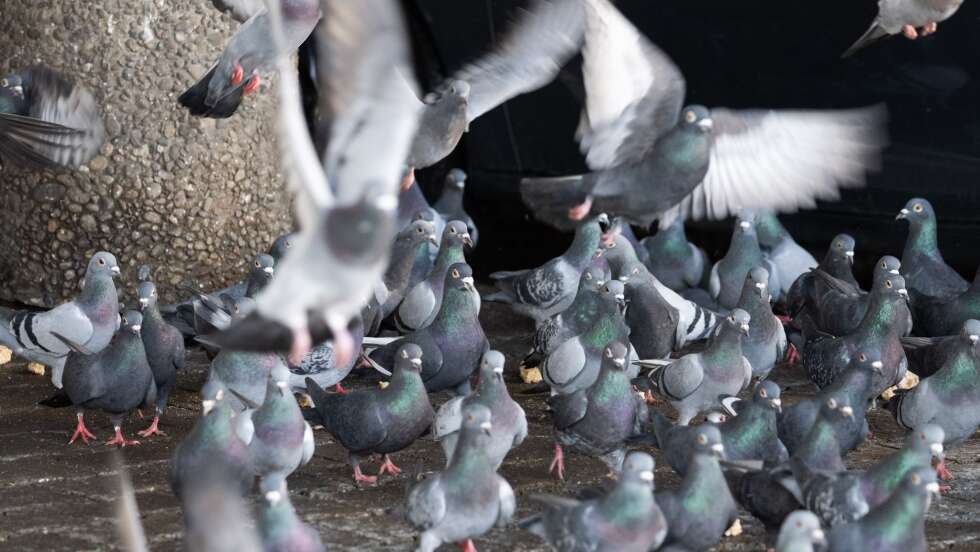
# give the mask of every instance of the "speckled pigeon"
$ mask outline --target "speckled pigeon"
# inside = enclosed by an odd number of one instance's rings
[[[753,267],[763,267],[768,271],[770,279],[768,283],[771,287],[772,282],[778,281],[778,273],[771,262],[764,259],[758,241],[751,213],[743,213],[736,221],[729,248],[725,256],[713,265],[710,273],[708,290],[722,308],[731,309],[736,307],[744,285],[746,276]]]
[[[524,410],[510,397],[503,376],[505,360],[504,355],[497,351],[491,350],[484,354],[480,367],[478,388],[471,394],[464,397],[455,397],[442,405],[437,412],[432,432],[434,439],[440,442],[446,457],[447,464],[452,458],[460,435],[463,413],[469,404],[482,404],[491,411],[493,426],[491,434],[492,438],[486,450],[490,457],[495,460],[495,469],[499,467],[511,449],[520,445],[528,435],[528,427]]]
[[[304,356],[299,364],[289,364],[290,373],[288,382],[291,390],[305,392],[306,388],[306,378],[313,379],[320,387],[327,388],[334,387],[336,392],[343,393],[347,391],[340,384],[350,373],[358,358],[352,356],[343,365],[338,365],[331,340],[316,346]],[[364,330],[360,318],[356,318],[351,333],[356,348],[361,349]]]
[[[235,411],[245,410],[247,406],[238,397],[243,397],[251,403],[260,405],[264,402],[269,376],[278,381],[288,380],[289,370],[283,358],[275,353],[256,353],[222,349],[212,361],[208,373],[208,377],[200,392],[202,399],[209,400],[215,399],[220,390],[224,395],[224,400],[230,404]],[[233,389],[238,395],[231,394]]]
[[[870,506],[861,491],[860,482],[860,475],[854,472],[830,470],[812,470],[802,459],[794,457],[790,463],[794,476],[799,483],[803,506],[817,515],[825,526],[831,527],[855,521],[869,512]]]
[[[769,272],[763,267],[753,267],[747,275],[737,306],[749,314],[752,322],[748,333],[741,341],[742,353],[752,366],[753,377],[765,379],[776,364],[785,358],[787,347],[787,336],[781,321],[773,314],[770,302],[771,296],[769,288]]]
[[[170,482],[175,495],[180,498],[197,483],[207,479],[212,474],[225,480],[230,485],[236,488],[243,494],[250,489],[254,480],[249,463],[248,445],[241,440],[235,430],[235,409],[226,400],[230,395],[221,390],[213,399],[202,400],[203,413],[191,430],[176,448],[172,461]]]
[[[151,425],[145,430],[138,432],[143,437],[162,432],[158,428],[159,421],[166,409],[169,396],[176,385],[176,372],[185,366],[185,351],[183,337],[179,331],[164,320],[157,306],[157,293],[155,285],[149,281],[141,281],[138,288],[139,303],[143,318],[141,330],[141,335],[147,359],[152,370],[157,390],[154,416]]]
[[[683,219],[676,219],[670,225],[658,231],[652,236],[643,239],[640,243],[648,252],[649,259],[646,264],[651,273],[668,287],[678,292],[691,288],[707,287],[710,261],[705,251],[687,240]]]
[[[937,218],[931,204],[923,198],[911,198],[895,218],[909,221],[909,232],[904,248],[901,260],[901,273],[906,279],[913,305],[917,306],[922,298],[950,299],[967,290],[970,284],[945,262],[939,249],[938,242]]]
[[[463,222],[451,221],[444,229],[438,254],[432,269],[427,278],[407,291],[404,299],[398,307],[395,322],[400,331],[405,333],[424,328],[432,323],[441,306],[446,279],[452,265],[465,262],[464,246],[473,244]]]
[[[868,29],[842,56],[846,58],[867,46],[889,36],[901,33],[913,41],[920,35],[924,37],[936,32],[938,23],[942,22],[953,16],[962,4],[963,0],[878,0],[878,13]]]
[[[323,552],[325,548],[319,534],[315,528],[303,522],[297,515],[295,510],[290,501],[285,482],[277,489],[264,491],[257,523],[265,552]]]
[[[818,266],[816,259],[806,250],[799,245],[782,225],[773,211],[767,210],[754,211],[754,222],[759,245],[765,258],[775,267],[778,278],[772,285],[771,292],[774,301],[783,304],[792,285],[801,275]]]
[[[480,536],[496,526],[500,527],[510,523],[516,509],[516,499],[510,484],[495,472],[494,460],[486,452],[492,433],[491,413],[484,405],[471,404],[463,412],[463,422],[460,436],[455,452],[446,469],[431,476],[411,488],[406,499],[407,520],[420,534],[417,552],[433,552],[443,543],[467,541],[465,549],[469,551],[475,550],[470,539]]]
[[[812,512],[805,510],[796,510],[786,517],[781,527],[776,541],[775,552],[819,552],[827,540],[819,519]]]

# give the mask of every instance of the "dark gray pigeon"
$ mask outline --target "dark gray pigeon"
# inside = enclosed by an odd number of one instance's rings
[[[439,245],[432,223],[424,220],[415,220],[398,233],[392,246],[389,265],[382,278],[387,296],[386,301],[381,304],[376,325],[368,324],[366,334],[377,335],[380,322],[394,313],[409,291],[421,282],[432,268],[429,260],[429,245]],[[421,269],[424,265],[429,267],[425,274],[416,271],[416,266]]]
[[[411,488],[406,499],[407,520],[420,534],[417,550],[421,552],[434,552],[442,543],[466,541],[465,550],[475,550],[470,539],[483,535],[495,526],[502,527],[510,523],[516,509],[516,499],[510,484],[495,472],[494,460],[486,453],[492,433],[491,412],[483,405],[471,404],[463,412],[463,423],[459,440],[453,456],[445,470],[429,477]]]
[[[139,303],[143,318],[142,322],[141,335],[147,359],[152,370],[157,390],[157,394],[154,415],[151,425],[145,430],[138,432],[143,438],[155,434],[163,434],[158,427],[159,421],[166,409],[168,399],[176,384],[176,372],[185,366],[185,351],[183,337],[179,331],[164,320],[157,306],[157,292],[154,284],[149,281],[141,281],[138,288]]]
[[[585,109],[576,135],[591,172],[583,175],[524,179],[521,184],[522,199],[538,219],[563,228],[595,211],[621,216],[629,223],[647,228],[656,218],[664,228],[676,219],[723,218],[742,208],[792,211],[802,207],[814,207],[817,199],[837,198],[841,187],[861,186],[865,171],[876,167],[884,143],[883,109],[872,108],[847,111],[797,111],[708,109],[702,106],[683,107],[686,85],[683,75],[666,54],[649,41],[607,0],[588,0],[582,68],[586,94]]]
[[[967,290],[970,284],[945,262],[938,247],[938,222],[931,204],[923,198],[911,198],[895,218],[909,221],[909,232],[901,259],[901,273],[906,279],[913,305],[917,306],[920,300],[928,298],[950,299]]]
[[[854,408],[845,401],[831,397],[824,401],[815,421],[807,433],[806,439],[793,453],[792,458],[801,461],[808,469],[829,472],[842,472],[846,470],[844,462],[844,451],[839,440],[837,427],[846,420],[852,420],[854,416]]]
[[[679,476],[684,477],[691,464],[691,458],[696,448],[696,441],[702,433],[701,428],[705,425],[686,425],[672,424],[669,419],[656,409],[649,408],[649,417],[650,427],[656,440],[655,445],[663,451],[668,464]],[[717,425],[727,420],[727,415],[719,410],[713,410],[706,413],[706,424]],[[644,437],[635,441],[642,442],[651,442],[649,431]]]
[[[156,398],[156,384],[140,336],[142,315],[135,311],[126,311],[120,328],[107,347],[96,354],[54,330],[50,334],[72,349],[65,362],[64,388],[76,410],[77,426],[69,444],[79,437],[86,443],[95,436],[88,431],[84,424],[84,410],[99,409],[108,413],[116,435],[104,444],[125,446],[138,444],[138,441],[124,439],[122,432],[122,425],[125,415],[139,408],[153,408]]]
[[[752,216],[743,219],[744,212],[736,220],[729,248],[725,256],[713,265],[710,273],[708,290],[722,308],[731,309],[736,307],[748,273],[753,267],[763,267],[768,271],[770,280],[767,284],[777,281],[778,277],[772,263],[764,259],[758,241]]]
[[[477,247],[479,235],[478,230],[472,218],[465,210],[463,203],[465,184],[467,176],[463,169],[455,168],[447,172],[441,194],[432,207],[447,220],[459,220],[465,223],[473,243],[473,247]]]
[[[317,530],[300,519],[290,501],[285,482],[279,489],[264,491],[258,519],[258,528],[264,547],[265,552],[323,552],[325,548]]]
[[[821,270],[814,273],[818,281],[817,286],[822,289],[822,293],[813,305],[807,307],[807,311],[817,330],[832,335],[840,336],[852,333],[859,327],[866,314],[871,303],[872,296],[847,283],[834,279]],[[901,264],[895,257],[885,256],[879,260],[874,269],[874,281],[899,273]],[[904,318],[904,324],[897,330],[903,337],[912,330],[912,315],[907,305],[898,308],[903,312],[894,314],[895,320]],[[809,333],[806,327],[804,333]]]
[[[942,462],[944,458],[944,446],[945,434],[941,427],[933,424],[926,424],[908,434],[902,448],[880,460],[860,476],[860,490],[871,509],[885,502],[900,485],[908,473],[915,469],[932,467],[933,462]]]
[[[868,29],[841,57],[847,58],[863,48],[884,38],[901,33],[911,41],[921,36],[925,37],[936,32],[938,24],[954,15],[964,0],[878,0],[878,13]]]
[[[446,457],[447,465],[452,458],[458,441],[462,425],[463,413],[469,404],[481,404],[491,410],[493,426],[492,438],[486,451],[495,461],[495,468],[499,468],[505,458],[512,448],[519,446],[527,436],[528,432],[527,422],[524,410],[511,398],[503,379],[505,360],[504,355],[497,351],[491,350],[484,354],[480,367],[478,388],[471,394],[464,397],[456,397],[444,403],[437,412],[432,432],[434,439],[440,442]]]
[[[784,304],[791,286],[802,275],[818,266],[816,259],[806,250],[797,243],[778,219],[775,212],[768,210],[754,211],[754,221],[759,244],[764,256],[775,268],[778,278],[772,285],[771,292],[774,302]]]
[[[940,299],[922,298],[916,306],[917,315],[915,328],[918,335],[931,336],[944,336],[954,334],[969,319],[980,319],[980,270],[978,270],[972,283],[966,291],[946,300]]]
[[[929,377],[934,374],[953,356],[957,353],[962,339],[974,334],[980,338],[980,322],[974,319],[963,321],[957,334],[945,336],[928,338],[920,337],[905,337],[901,340],[909,362],[909,370],[921,378]]]
[[[350,373],[357,361],[356,357],[352,356],[343,364],[338,364],[331,340],[316,346],[304,356],[300,363],[289,365],[290,376],[288,381],[291,391],[306,392],[306,378],[314,379],[321,388],[334,387],[336,392],[341,393],[347,392],[340,384]],[[362,345],[364,335],[363,324],[360,318],[356,318],[351,332],[354,342],[355,348],[359,350]]]
[[[753,267],[747,275],[737,306],[750,315],[752,321],[749,332],[741,341],[742,353],[752,366],[753,378],[765,379],[776,364],[785,358],[787,350],[787,336],[781,321],[773,314],[770,301],[772,297],[769,288],[769,273],[764,267]]]
[[[176,448],[171,467],[171,487],[177,498],[183,499],[185,493],[191,492],[197,484],[215,477],[211,482],[221,481],[242,494],[251,489],[254,478],[250,467],[248,446],[237,434],[235,424],[236,411],[226,400],[230,395],[221,390],[215,398],[202,400],[202,415],[191,430]]]
[[[525,367],[536,367],[559,346],[566,341],[587,331],[594,323],[600,309],[602,299],[599,293],[609,278],[600,266],[590,266],[582,273],[575,299],[569,307],[562,312],[556,314],[537,326],[532,341],[532,348],[521,363]]]
[[[445,85],[441,93],[428,95],[422,102],[421,114],[418,131],[412,144],[407,161],[411,171],[417,168],[426,168],[437,163],[452,153],[462,136],[468,129],[467,111],[470,88],[468,81],[454,80]],[[407,178],[414,182],[414,171]]]
[[[459,221],[451,221],[444,229],[438,254],[432,269],[426,279],[407,291],[404,299],[398,307],[395,321],[398,328],[403,334],[423,328],[431,324],[439,311],[442,302],[446,278],[452,265],[465,262],[464,246],[473,244],[463,222]]]
[[[821,296],[826,292],[828,285],[815,274],[816,270],[823,271],[839,281],[850,286],[856,291],[860,291],[860,285],[854,277],[852,271],[855,243],[854,238],[847,234],[839,234],[832,241],[825,256],[816,269],[802,274],[792,285],[787,295],[786,304],[786,310],[793,319],[795,327],[800,328],[807,326],[815,327],[819,320],[806,322],[797,318],[814,318],[813,309],[817,308]],[[808,308],[812,312],[805,312]]]
[[[51,368],[52,383],[58,388],[62,388],[62,378],[65,360],[72,349],[61,340],[54,336],[53,331],[91,353],[99,353],[110,343],[120,326],[119,306],[117,293],[113,280],[121,272],[114,256],[107,252],[98,252],[89,260],[80,294],[72,301],[43,312],[21,311],[0,308],[0,343],[12,350],[14,354],[30,361],[39,363]]]
[[[260,405],[264,402],[267,384],[270,377],[278,381],[288,380],[289,370],[283,358],[275,353],[256,353],[222,349],[210,364],[207,379],[200,392],[203,400],[215,400],[219,392],[224,395],[224,400],[229,403],[237,413],[248,407],[239,397],[243,398],[253,404]],[[230,393],[234,390],[235,394]]]
[[[831,527],[856,521],[868,513],[870,507],[861,490],[859,474],[853,472],[825,470],[813,470],[801,459],[794,457],[790,463],[792,471],[799,485],[803,506],[816,514],[825,526]]]
[[[797,510],[788,515],[780,528],[775,547],[775,552],[819,552],[827,540],[819,519],[811,512],[807,510]]]
[[[277,264],[289,251],[292,247],[293,243],[296,238],[296,234],[292,233],[288,233],[280,236],[275,239],[269,249],[268,254],[272,256],[275,263]]]
[[[487,301],[497,301],[510,304],[515,312],[531,318],[537,323],[542,323],[551,316],[567,309],[574,300],[582,273],[588,267],[599,244],[601,231],[600,224],[602,220],[609,220],[600,215],[600,221],[589,222],[579,225],[576,229],[574,239],[568,249],[561,256],[554,258],[537,268],[517,271],[502,271],[493,273],[489,276],[495,281],[498,291],[485,297]]]
[[[652,274],[668,287],[678,292],[691,288],[707,288],[710,262],[705,251],[687,240],[683,219],[675,219],[668,227],[659,230],[652,236],[643,239],[640,243],[647,250],[649,259],[646,265]]]
[[[583,500],[547,495],[537,495],[530,498],[544,506],[544,511],[519,522],[520,527],[540,537],[555,549],[570,552],[613,551],[642,552],[658,549],[668,533],[666,521],[654,499],[654,458],[644,452],[632,452],[626,458],[614,487],[607,493],[597,498]]]
[[[77,168],[91,159],[98,153],[105,139],[105,130],[99,107],[90,91],[47,67],[36,66],[0,77],[0,160],[38,168]]]
[[[357,389],[347,394],[327,393],[312,380],[307,379],[307,388],[313,401],[321,424],[348,450],[356,482],[374,483],[387,471],[396,476],[401,471],[391,460],[389,455],[409,446],[431,427],[435,416],[420,375],[423,364],[423,349],[411,342],[398,347],[389,386],[382,389],[375,388]],[[384,459],[377,476],[364,475],[359,467],[362,457],[372,454],[382,454]]]
[[[555,394],[548,398],[548,405],[552,413],[556,436],[555,456],[550,468],[560,479],[564,479],[563,446],[598,458],[604,462],[613,474],[619,473],[626,453],[626,440],[642,433],[648,416],[646,403],[633,389],[627,374],[628,350],[622,342],[613,342],[604,348],[598,377],[590,387],[567,394]]]
[[[761,460],[765,466],[776,466],[788,460],[790,455],[778,436],[777,421],[781,408],[780,387],[771,381],[763,381],[756,386],[748,403],[739,409],[737,414],[716,425],[721,433],[726,453],[726,460],[735,461]]]

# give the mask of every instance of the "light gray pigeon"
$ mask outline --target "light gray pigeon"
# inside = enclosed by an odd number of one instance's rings
[[[773,264],[763,258],[751,213],[743,212],[736,220],[729,248],[725,256],[713,265],[710,273],[708,290],[722,308],[731,309],[736,308],[747,275],[752,268],[761,266],[767,270],[770,278],[768,284],[771,289],[773,282],[778,281],[778,274]]]
[[[767,377],[775,365],[785,357],[787,348],[787,339],[784,327],[778,318],[773,314],[770,302],[771,297],[768,286],[769,276],[768,271],[760,266],[750,270],[746,278],[737,306],[749,314],[752,321],[749,332],[742,340],[742,353],[752,366],[753,377],[763,379]]]
[[[66,339],[92,353],[98,353],[107,346],[120,326],[119,303],[113,279],[121,273],[114,256],[107,252],[98,252],[89,261],[83,281],[82,290],[74,300],[44,312],[20,311],[0,308],[0,343],[11,349],[14,354],[30,361],[46,365],[51,368],[52,382],[58,388],[62,388],[62,377],[65,360],[72,349],[52,333],[56,332]]]
[[[841,57],[849,57],[861,49],[884,38],[901,33],[911,41],[921,36],[925,37],[936,32],[938,24],[954,15],[964,0],[878,0],[878,13],[870,27]]]
[[[491,350],[484,354],[480,367],[478,387],[473,394],[453,398],[442,405],[437,412],[432,432],[434,439],[440,442],[445,454],[447,463],[452,459],[459,438],[463,414],[468,404],[482,404],[491,410],[493,426],[490,443],[487,452],[495,462],[494,466],[498,469],[511,449],[520,445],[527,436],[528,430],[525,412],[510,396],[503,378],[505,360],[504,355],[497,351]]]
[[[735,396],[749,385],[752,375],[752,368],[748,360],[742,355],[741,338],[750,332],[750,315],[741,309],[736,309],[720,323],[717,332],[709,341],[704,351],[687,355],[651,373],[649,377],[655,390],[667,400],[678,412],[678,423],[685,426],[700,412],[721,406],[721,397]]]
[[[470,215],[465,211],[463,203],[465,184],[467,176],[463,169],[455,168],[447,172],[441,194],[433,206],[435,210],[447,220],[459,220],[465,223],[469,234],[473,243],[473,247],[477,247],[479,234],[475,223]]]
[[[289,499],[287,488],[284,481],[281,488],[264,492],[258,520],[258,527],[263,543],[265,552],[323,552],[325,549],[320,536],[316,529],[305,523],[297,516],[294,508]]]
[[[816,259],[806,250],[798,244],[780,222],[774,212],[769,210],[754,211],[754,222],[759,244],[765,258],[775,267],[778,278],[772,285],[770,291],[774,302],[785,304],[789,290],[797,279],[805,273],[818,266]]]
[[[740,209],[765,208],[787,211],[814,206],[818,199],[837,199],[841,187],[861,186],[865,171],[876,167],[884,145],[884,109],[872,108],[843,111],[798,111],[709,109],[702,106],[683,107],[686,87],[684,77],[668,56],[643,36],[608,0],[587,0],[585,37],[582,55],[586,96],[584,113],[576,135],[591,172],[584,175],[524,179],[521,184],[522,199],[538,219],[563,228],[595,211],[621,216],[629,223],[648,228],[656,218],[664,228],[676,219],[723,218]]]
[[[472,246],[472,240],[463,222],[453,220],[446,225],[442,235],[438,254],[432,269],[426,279],[410,289],[397,309],[395,323],[401,333],[406,333],[427,327],[433,321],[441,306],[444,291],[443,286],[450,267],[455,264],[465,262],[464,246]]]
[[[149,281],[141,281],[138,288],[139,304],[143,316],[141,334],[147,359],[152,370],[157,389],[157,395],[153,419],[150,426],[138,434],[144,438],[154,434],[162,434],[158,427],[159,421],[165,411],[170,393],[176,386],[176,372],[185,366],[185,350],[183,337],[179,331],[164,320],[157,306],[157,293],[155,285]]]
[[[678,292],[691,288],[707,287],[710,261],[705,251],[687,240],[683,219],[675,219],[668,227],[659,230],[652,236],[643,239],[640,243],[648,251],[649,259],[646,265],[650,272],[668,287]]]
[[[531,318],[539,325],[553,315],[562,312],[571,305],[574,300],[582,273],[591,263],[593,253],[598,247],[601,233],[600,224],[609,220],[600,214],[599,220],[581,224],[576,229],[574,238],[568,249],[560,256],[550,260],[538,268],[525,270],[495,272],[490,275],[499,291],[486,296],[485,300],[502,302],[510,304],[515,312]]]
[[[667,534],[666,520],[653,498],[654,478],[654,458],[644,452],[632,452],[627,456],[615,485],[609,492],[599,497],[582,501],[570,498],[547,495],[537,495],[530,497],[544,506],[544,511],[519,522],[520,527],[544,539],[555,549],[571,552],[609,551],[638,552],[657,550]]]
[[[464,409],[461,434],[453,456],[445,470],[425,479],[410,490],[406,499],[407,520],[420,533],[417,552],[433,552],[443,543],[467,541],[467,550],[475,550],[470,539],[480,536],[496,526],[504,526],[510,522],[516,509],[516,499],[510,484],[496,473],[494,461],[486,451],[492,439],[491,411],[482,405],[473,404]]]
[[[246,409],[247,405],[238,398],[241,397],[256,405],[262,405],[265,399],[267,384],[270,377],[277,381],[287,381],[289,377],[289,370],[283,358],[275,353],[257,353],[222,349],[211,363],[206,381],[199,392],[203,400],[215,400],[220,392],[237,413]],[[234,390],[235,394],[230,393]]]
[[[784,521],[781,527],[777,538],[775,552],[818,552],[827,541],[819,519],[811,512],[807,510],[799,510],[791,513]]]

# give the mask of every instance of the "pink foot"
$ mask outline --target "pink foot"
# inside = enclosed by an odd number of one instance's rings
[[[400,189],[403,193],[411,188],[415,181],[414,167],[410,167],[408,171],[401,181]]]
[[[953,474],[947,469],[946,464],[945,458],[935,465],[936,472],[939,479],[943,481],[948,481],[954,478]]]
[[[132,440],[126,440],[123,436],[120,427],[115,427],[115,436],[104,444],[108,446],[113,445],[118,445],[122,447],[134,445],[138,445],[140,441]]]
[[[77,416],[77,423],[76,428],[68,444],[73,444],[77,438],[81,437],[83,443],[88,444],[90,438],[95,440],[96,436],[86,429],[83,418],[84,415],[79,413]]]
[[[338,382],[335,386],[334,391],[339,394],[344,395],[346,395],[350,393],[339,383]]]
[[[910,25],[906,25],[902,27],[902,31],[905,37],[911,40],[914,40],[918,38],[918,33],[914,26]]]
[[[375,484],[377,481],[377,477],[363,474],[358,463],[358,465],[354,465],[354,478],[355,482],[360,483]]]
[[[306,354],[312,348],[312,339],[307,328],[302,329],[293,331],[293,338],[288,355],[288,359],[291,364],[296,365],[300,364]]]
[[[583,203],[569,209],[568,214],[569,219],[577,221],[584,219],[587,216],[591,209],[593,201],[591,197],[588,197]]]
[[[775,315],[778,320],[785,326],[790,324],[792,322],[792,318],[786,315]]]
[[[923,26],[921,33],[922,37],[928,36],[936,32],[938,27],[938,23],[932,22]]]
[[[368,361],[366,356],[362,353],[360,353],[355,367],[356,369],[369,368],[373,367],[369,361]]]
[[[158,428],[159,418],[158,416],[154,416],[151,425],[146,429],[138,432],[139,436],[146,438],[152,435],[156,435],[165,436],[166,434]]]
[[[556,471],[557,478],[564,481],[564,472],[563,451],[560,444],[556,443],[555,446],[555,453],[554,458],[549,468],[549,473]]]
[[[354,353],[354,342],[352,336],[345,326],[331,328],[333,335],[333,350],[336,363],[339,366],[345,366],[350,360]]]
[[[233,86],[237,86],[242,82],[244,75],[244,70],[241,64],[235,63],[232,74],[230,77],[229,83]]]
[[[659,404],[659,403],[650,390],[646,390],[644,393],[644,400],[647,404],[651,406],[655,406]]]
[[[395,465],[393,463],[388,455],[384,455],[382,464],[380,468],[378,474],[378,478],[386,472],[386,471],[392,475],[396,476],[402,473],[402,470]]]
[[[952,488],[951,487],[950,485],[940,485],[939,488],[939,492],[940,494],[944,494],[950,492]]]
[[[260,79],[259,75],[254,75],[245,85],[243,88],[243,95],[248,95],[256,91],[259,87],[260,83]]]
[[[457,543],[458,547],[464,552],[478,552],[472,540],[468,540],[463,543]]]
[[[795,346],[791,342],[786,349],[785,359],[787,363],[792,365],[797,364],[800,360],[800,356],[799,352]]]

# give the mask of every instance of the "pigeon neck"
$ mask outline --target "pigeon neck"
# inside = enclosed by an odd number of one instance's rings
[[[81,304],[87,306],[93,306],[105,302],[118,303],[117,292],[111,277],[104,275],[93,275],[95,276],[85,278],[85,282],[81,292],[76,301]]]
[[[755,328],[762,328],[762,321],[774,318],[768,299],[764,299],[754,284],[743,288],[741,297],[738,303],[738,307],[746,311],[751,317],[750,331]]]
[[[653,494],[648,486],[633,482],[623,482],[618,485],[607,495],[598,501],[597,508],[604,518],[614,525],[626,525],[647,520],[654,503]]]
[[[856,407],[865,405],[869,401],[873,382],[873,377],[868,369],[854,367],[846,370],[836,378],[826,389],[826,393],[821,394],[820,398],[833,397],[846,398],[848,403]]]
[[[866,336],[883,336],[897,330],[900,325],[895,323],[900,307],[908,305],[902,297],[896,297],[880,288],[876,288],[871,295],[869,304],[866,312],[859,327]]]
[[[427,278],[433,267],[433,263],[430,256],[428,243],[415,249],[413,260],[412,259],[410,282],[409,286],[404,289],[410,290],[410,289]]]
[[[588,223],[581,226],[577,229],[572,243],[564,255],[565,259],[571,264],[577,268],[583,270],[587,268],[595,251],[598,249],[600,238],[596,223]]]
[[[920,491],[916,491],[900,486],[881,506],[868,513],[862,522],[876,529],[876,532],[884,545],[884,549],[891,549],[898,546],[907,541],[909,535],[924,534],[925,512],[928,507],[929,498],[922,496]]]
[[[832,276],[849,283],[855,283],[856,281],[853,275],[852,266],[847,257],[836,255],[832,252],[828,252],[819,268],[820,268]]]
[[[912,223],[910,226],[909,236],[903,252],[903,259],[908,259],[914,254],[923,254],[938,259],[942,259],[938,246],[937,232],[935,219],[931,218]]]
[[[624,320],[619,314],[618,307],[614,304],[610,304],[606,301],[599,300],[602,304],[594,323],[582,336],[583,343],[592,348],[596,349],[600,349],[614,340],[624,336],[626,329]]]
[[[778,245],[782,241],[789,237],[788,233],[782,226],[775,217],[764,216],[758,218],[755,225],[756,227],[758,242],[762,245],[771,249]]]
[[[967,389],[975,385],[980,378],[980,370],[978,370],[978,359],[973,353],[971,344],[959,344],[956,352],[931,379],[936,379],[934,384],[953,391]]]
[[[495,465],[485,452],[488,448],[488,437],[481,434],[481,430],[468,430],[464,428],[461,432],[459,441],[456,447],[449,465],[446,470],[445,474],[449,480],[466,481],[470,483],[472,488],[476,488],[476,482],[475,477],[481,476],[495,476]]]
[[[265,542],[281,542],[279,538],[285,534],[293,527],[297,525],[299,521],[287,499],[283,498],[281,501],[273,505],[268,504],[263,508],[260,526],[260,531]]]
[[[866,476],[880,492],[882,498],[889,496],[900,485],[911,469],[919,467],[928,467],[931,460],[931,452],[926,448],[908,445],[873,466],[866,472]]]
[[[808,433],[803,445],[797,450],[795,456],[801,460],[810,470],[829,470],[842,471],[844,466],[840,456],[840,447],[833,424],[820,415],[817,421]]]
[[[774,435],[776,431],[776,419],[775,412],[764,405],[756,404],[750,404],[745,410],[726,422],[726,433],[739,436],[740,444],[754,444],[766,440],[768,435]]]
[[[444,187],[441,195],[434,205],[434,208],[440,213],[447,213],[455,215],[463,211],[463,190],[451,184],[444,185]]]
[[[753,266],[758,265],[761,258],[761,252],[757,238],[753,235],[746,232],[737,232],[731,242],[730,247],[725,257],[729,259],[742,259],[751,260]]]
[[[688,258],[691,254],[691,249],[687,240],[683,224],[676,222],[668,228],[660,231],[653,236],[653,251],[656,255],[674,259]]]
[[[438,312],[431,325],[435,329],[446,335],[456,334],[461,331],[467,329],[469,323],[478,318],[478,311],[476,299],[468,292],[458,289],[445,289],[443,299]]]
[[[396,287],[399,282],[407,282],[417,258],[428,254],[428,242],[423,241],[420,243],[411,243],[408,247],[407,251],[393,253],[391,257],[391,263],[385,273],[384,277],[386,286],[391,290]]]
[[[232,422],[231,409],[222,403],[214,408],[222,410],[204,418],[195,428],[201,427],[200,441],[209,442],[222,440],[234,434],[232,430]]]
[[[264,288],[268,282],[267,278],[265,277],[264,273],[250,273],[247,282],[245,294],[246,297],[252,298]]]
[[[718,494],[721,488],[727,493],[727,486],[717,458],[704,452],[694,454],[692,465],[681,484],[681,492],[688,498],[687,502],[692,512],[706,512],[719,500]],[[692,498],[698,503],[690,503]]]
[[[149,305],[142,310],[144,332],[147,327],[158,327],[164,321],[157,305]]]
[[[718,360],[727,363],[733,363],[742,356],[741,340],[739,330],[724,322],[722,327],[710,342],[708,346],[703,352],[703,356],[709,359]]]
[[[590,402],[600,405],[612,403],[618,403],[623,401],[624,397],[628,397],[630,390],[630,383],[624,371],[616,370],[604,365],[599,368],[600,370],[595,382],[589,391]]]

